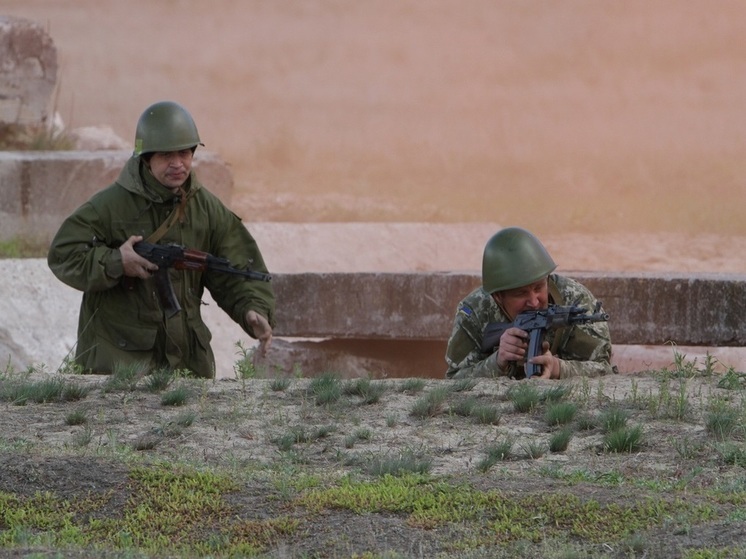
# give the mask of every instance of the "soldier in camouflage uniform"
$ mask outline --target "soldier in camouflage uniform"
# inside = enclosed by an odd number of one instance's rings
[[[524,368],[528,343],[528,333],[514,326],[505,331],[492,352],[481,351],[484,327],[491,322],[512,323],[520,312],[546,309],[548,304],[565,305],[578,305],[592,310],[597,301],[588,289],[575,280],[552,273],[556,265],[540,241],[531,232],[513,226],[497,232],[486,244],[483,255],[482,284],[459,303],[446,353],[447,378],[508,376],[515,379],[525,378]],[[568,326],[547,332],[544,343],[544,353],[531,360],[542,367],[541,378],[557,379],[583,375],[591,376],[617,372],[610,362],[612,350],[608,326],[606,321]]]
[[[249,336],[258,339],[261,353],[271,344],[275,298],[270,284],[218,272],[169,269],[169,276],[182,311],[174,316],[168,315],[160,305],[153,273],[158,267],[136,253],[132,245],[139,241],[166,244],[173,243],[229,260],[233,266],[267,272],[257,244],[239,218],[201,184],[192,170],[193,154],[201,143],[193,118],[184,108],[174,102],[159,102],[145,109],[137,124],[134,152],[113,184],[97,193],[64,221],[49,248],[48,263],[53,273],[66,284],[83,292],[79,318],[75,360],[86,372],[111,373],[117,366],[144,365],[147,369],[164,368],[188,370],[199,377],[214,378],[215,360],[210,344],[211,334],[201,315],[202,295],[207,288],[217,303]]]

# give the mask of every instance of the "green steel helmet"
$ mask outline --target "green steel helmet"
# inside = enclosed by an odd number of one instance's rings
[[[144,111],[137,122],[135,144],[133,155],[137,156],[154,152],[170,152],[193,148],[202,145],[194,120],[187,110],[175,102],[166,101],[153,104]]]
[[[501,230],[491,237],[484,248],[482,268],[482,285],[484,290],[491,294],[496,292],[524,286],[535,282],[549,275],[557,266],[541,242],[529,231],[516,227],[510,227]]]

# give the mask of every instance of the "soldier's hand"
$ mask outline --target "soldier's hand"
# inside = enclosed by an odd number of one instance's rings
[[[501,336],[497,354],[497,364],[500,369],[506,369],[508,362],[515,361],[522,361],[525,357],[528,346],[528,333],[519,328],[511,327],[506,330]]]
[[[262,315],[253,310],[248,310],[246,316],[246,320],[252,331],[254,336],[259,342],[260,355],[264,358],[270,348],[273,334],[272,329],[266,318]]]
[[[537,378],[550,379],[560,379],[560,359],[551,354],[549,343],[544,341],[542,347],[544,353],[529,360],[532,363],[540,365],[542,368],[542,374]]]
[[[152,273],[158,270],[158,266],[137,254],[132,246],[143,239],[142,236],[131,236],[119,248],[121,255],[124,275],[144,279],[151,277]]]

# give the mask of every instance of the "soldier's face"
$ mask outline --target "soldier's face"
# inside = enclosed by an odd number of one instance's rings
[[[548,307],[548,278],[543,279],[528,285],[513,289],[507,290],[493,294],[494,299],[508,315],[513,321],[520,312],[544,309]]]
[[[184,184],[188,177],[192,166],[193,156],[193,151],[189,149],[172,152],[156,152],[150,157],[149,166],[151,172],[156,179],[166,187],[172,190],[176,190]]]

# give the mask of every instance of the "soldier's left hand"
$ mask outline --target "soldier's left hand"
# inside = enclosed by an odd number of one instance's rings
[[[544,353],[531,359],[532,363],[540,365],[542,368],[542,374],[537,378],[548,379],[560,379],[560,359],[550,353],[549,343],[545,341],[542,347]]]
[[[266,318],[262,315],[253,310],[248,310],[246,316],[246,320],[251,328],[255,338],[259,341],[260,356],[265,357],[270,348],[273,334],[272,329]]]

